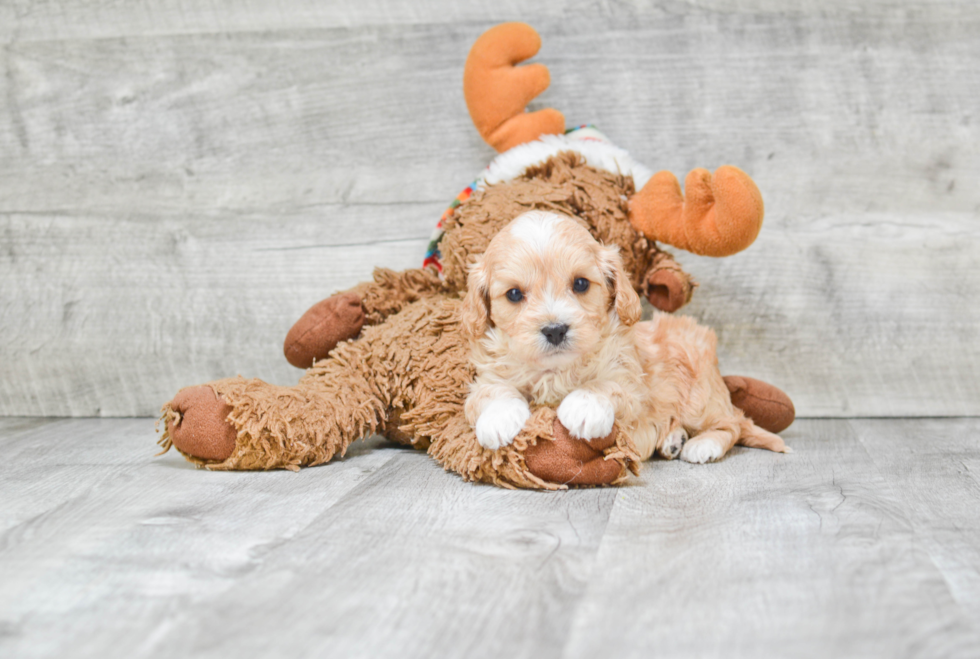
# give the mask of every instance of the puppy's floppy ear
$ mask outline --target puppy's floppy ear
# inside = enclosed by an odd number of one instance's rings
[[[467,281],[467,293],[464,298],[461,310],[461,322],[463,334],[472,339],[476,339],[484,335],[489,327],[493,326],[490,316],[489,283],[489,267],[484,256],[480,256],[470,269]]]
[[[642,314],[642,309],[639,297],[634,289],[626,272],[617,246],[603,246],[600,251],[599,260],[600,269],[605,277],[613,295],[612,303],[621,321],[628,326],[632,325],[639,321]]]

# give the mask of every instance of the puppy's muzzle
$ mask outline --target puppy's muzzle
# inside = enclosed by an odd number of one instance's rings
[[[551,324],[544,327],[541,331],[551,345],[556,346],[560,345],[565,340],[569,327],[567,324]]]

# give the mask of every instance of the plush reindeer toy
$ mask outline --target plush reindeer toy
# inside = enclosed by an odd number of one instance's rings
[[[554,489],[570,485],[614,484],[624,480],[639,458],[629,434],[616,427],[608,437],[586,441],[572,438],[551,407],[537,407],[512,444],[492,451],[480,445],[463,412],[474,372],[460,324],[460,308],[470,265],[502,227],[528,210],[544,210],[580,217],[600,243],[618,246],[632,286],[658,310],[673,312],[689,301],[695,284],[659,243],[718,258],[748,248],[762,227],[763,203],[754,181],[735,167],[691,171],[683,195],[676,178],[668,172],[652,173],[590,126],[566,131],[562,114],[552,109],[526,113],[526,104],[549,86],[549,71],[541,64],[515,66],[538,52],[541,39],[530,26],[513,22],[489,29],[473,45],[465,66],[464,92],[473,122],[484,139],[500,153],[482,175],[457,198],[442,217],[422,268],[397,272],[378,268],[372,280],[315,304],[291,329],[285,343],[286,359],[307,372],[295,387],[278,387],[256,379],[230,378],[183,389],[163,407],[163,447],[175,446],[188,460],[212,470],[291,469],[329,462],[355,440],[376,433],[429,452],[442,465],[468,479],[512,487]],[[726,377],[733,403],[760,426],[777,433],[793,422],[793,404],[779,388],[748,378]]]

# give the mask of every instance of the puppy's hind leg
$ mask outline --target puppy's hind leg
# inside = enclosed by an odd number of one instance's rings
[[[671,460],[678,457],[689,438],[688,432],[682,426],[678,426],[671,430],[662,443],[658,450],[659,455],[665,459]]]
[[[664,459],[671,460],[678,457],[684,444],[688,439],[688,432],[678,424],[671,427],[659,427],[655,424],[641,422],[633,433],[633,439],[639,456],[642,461],[650,459],[655,453]]]
[[[729,433],[718,430],[711,430],[697,435],[685,443],[680,452],[680,458],[687,462],[701,464],[715,461],[725,455],[732,444]]]
[[[780,436],[765,430],[757,426],[751,419],[745,418],[741,425],[740,435],[737,444],[749,447],[766,449],[775,452],[788,453],[792,453],[792,448],[786,445],[784,441]]]
[[[701,464],[717,460],[726,454],[736,442],[740,434],[740,424],[739,419],[732,417],[727,417],[709,425],[707,429],[697,433],[682,447],[680,455],[681,459],[688,462]]]
[[[776,452],[789,453],[793,450],[785,444],[781,437],[756,426],[750,419],[744,418],[732,428],[720,427],[716,426],[691,438],[683,447],[680,454],[681,459],[693,463],[703,463],[715,461],[724,456],[736,444],[756,448],[761,448]]]

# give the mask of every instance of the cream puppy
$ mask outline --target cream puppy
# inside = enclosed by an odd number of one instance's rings
[[[640,368],[629,327],[640,319],[641,303],[625,273],[617,249],[600,245],[579,222],[563,215],[534,211],[521,215],[494,237],[480,261],[471,269],[463,312],[463,328],[472,340],[477,377],[466,403],[466,414],[483,446],[494,449],[512,442],[530,416],[528,401],[558,406],[558,418],[574,437],[589,439],[609,435],[616,420],[629,425],[636,418],[642,385]]]
[[[733,404],[718,367],[716,335],[709,328],[698,325],[692,318],[657,312],[651,321],[639,323],[634,327],[634,337],[643,371],[644,398],[640,420],[633,436],[641,458],[646,459],[656,451],[664,458],[672,459],[678,456],[687,462],[702,463],[716,460],[724,455],[736,444],[782,452],[791,452],[779,436],[759,428]]]
[[[492,450],[510,444],[530,417],[529,402],[558,406],[557,417],[575,438],[586,439],[608,436],[615,422],[632,435],[644,460],[659,449],[662,456],[704,462],[722,457],[740,438],[746,444],[783,451],[782,439],[757,428],[734,407],[717,367],[714,334],[688,319],[662,314],[649,323],[639,323],[641,304],[626,274],[616,248],[600,245],[577,219],[535,210],[518,217],[494,237],[483,256],[471,269],[462,314],[463,331],[469,336],[477,375],[464,409],[481,445]],[[697,436],[684,446],[688,436]]]

